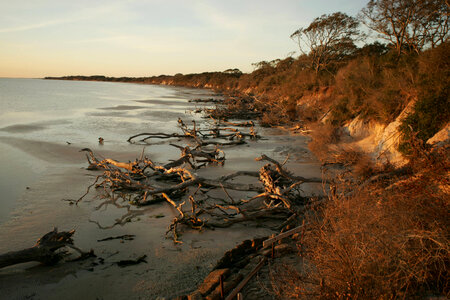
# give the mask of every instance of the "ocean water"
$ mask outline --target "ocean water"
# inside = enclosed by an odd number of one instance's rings
[[[183,117],[186,110],[192,109],[193,105],[187,102],[188,99],[212,96],[211,92],[207,90],[123,83],[68,81],[32,79],[0,79],[0,136],[15,136],[46,141],[80,143],[91,142],[101,136],[112,141],[121,141],[134,131],[143,129],[156,128],[161,130],[170,129],[177,123],[177,117]]]
[[[123,83],[68,81],[33,79],[12,79],[0,78],[0,224],[10,218],[11,211],[17,207],[17,200],[26,192],[30,185],[46,173],[57,163],[65,162],[64,155],[69,146],[78,149],[89,147],[93,149],[98,148],[98,138],[102,137],[105,141],[102,150],[129,151],[131,146],[126,141],[129,136],[142,132],[176,132],[177,118],[198,118],[198,116],[185,114],[196,107],[188,99],[213,97],[213,93],[207,90]],[[66,163],[70,163],[69,155]]]

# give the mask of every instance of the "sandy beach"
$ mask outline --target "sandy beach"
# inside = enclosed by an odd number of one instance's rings
[[[125,299],[153,299],[159,296],[169,298],[188,293],[198,285],[224,253],[246,239],[268,236],[274,232],[264,227],[235,225],[227,229],[205,230],[201,232],[186,230],[182,235],[183,244],[177,245],[170,239],[166,238],[167,227],[177,213],[169,204],[163,203],[141,208],[130,208],[139,212],[124,225],[102,230],[97,224],[107,227],[127,212],[127,208],[118,208],[112,205],[96,210],[101,199],[96,199],[97,192],[93,191],[78,205],[69,205],[66,199],[78,199],[100,172],[86,171],[87,164],[84,154],[79,152],[83,145],[40,141],[14,137],[0,137],[0,145],[14,149],[5,160],[28,160],[28,167],[13,170],[24,175],[23,193],[14,207],[11,218],[0,226],[0,253],[31,247],[35,240],[55,226],[62,230],[75,229],[75,245],[84,250],[93,249],[97,257],[78,262],[63,262],[51,267],[30,263],[8,267],[0,270],[0,299]],[[307,148],[307,137],[291,134],[286,130],[274,128],[269,129],[257,128],[263,139],[238,146],[221,148],[226,152],[225,166],[213,166],[198,170],[199,175],[212,178],[239,170],[257,171],[264,163],[254,161],[255,157],[264,154],[282,161],[290,154],[286,167],[297,175],[308,177],[320,177],[320,167]],[[91,144],[92,150],[106,157],[122,161],[133,160],[143,152],[155,162],[163,163],[179,157],[179,150],[167,144],[174,141],[181,145],[186,141],[174,139],[145,146],[130,145],[124,141],[119,147],[114,143],[101,145]],[[146,262],[124,268],[117,266],[116,262],[126,259],[136,259],[146,254]],[[116,240],[97,242],[101,239],[121,235],[135,235],[134,240]],[[320,185],[304,185],[304,193],[320,193]],[[118,111],[135,109],[132,107],[116,107]],[[114,113],[115,109],[107,109],[108,112]]]

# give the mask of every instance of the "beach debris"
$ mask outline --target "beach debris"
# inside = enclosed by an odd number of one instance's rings
[[[241,123],[234,123],[223,121],[219,119],[214,119],[211,115],[212,124],[209,124],[209,128],[200,128],[194,119],[192,128],[189,128],[181,118],[178,119],[178,125],[182,132],[181,134],[177,133],[170,133],[170,134],[158,132],[152,133],[149,132],[136,134],[130,137],[127,141],[134,144],[142,144],[147,145],[150,139],[186,138],[193,140],[197,143],[197,147],[212,145],[221,146],[240,145],[245,143],[246,138],[256,140],[261,138],[256,132],[254,128],[254,124],[252,121]],[[250,127],[249,132],[244,132],[241,130],[228,126],[241,127]],[[136,140],[139,136],[140,140]],[[229,127],[224,127],[225,125]]]
[[[276,236],[268,239],[263,242],[263,248],[266,248],[273,245],[276,242],[284,238],[288,237],[305,229],[305,225],[303,222],[303,224],[295,228],[291,229]]]
[[[212,104],[222,103],[223,101],[222,99],[218,99],[212,98],[204,99],[198,98],[200,99],[192,99],[188,100],[188,102],[195,103],[214,103]]]
[[[141,207],[162,202],[168,202],[178,213],[169,226],[166,234],[171,237],[175,243],[180,243],[179,234],[182,227],[200,230],[207,228],[226,228],[238,223],[256,222],[261,226],[271,227],[273,223],[277,223],[274,229],[278,230],[281,223],[291,220],[303,212],[310,199],[303,197],[300,187],[303,183],[323,183],[322,178],[307,178],[294,175],[283,166],[287,160],[281,163],[263,154],[255,160],[268,162],[258,171],[239,171],[216,178],[200,176],[195,171],[210,165],[222,166],[225,162],[225,154],[218,146],[224,138],[233,139],[243,142],[245,138],[259,138],[254,129],[252,121],[237,123],[226,122],[227,134],[221,133],[223,122],[214,120],[213,131],[206,132],[194,122],[192,127],[187,126],[180,118],[178,122],[183,134],[143,133],[128,138],[129,143],[135,143],[137,137],[145,137],[138,142],[146,143],[149,138],[188,138],[197,145],[182,146],[170,143],[169,145],[180,150],[180,157],[164,164],[155,163],[142,152],[139,158],[128,162],[122,162],[109,158],[104,158],[87,148],[80,150],[85,152],[89,165],[87,170],[101,170],[102,172],[75,203],[77,204],[94,188],[103,190],[103,202],[98,205],[97,209],[110,205],[128,209],[126,213],[113,224],[109,226],[103,226],[95,221],[91,221],[104,229],[125,224],[144,212]],[[251,133],[244,133],[230,126],[236,125],[247,126]],[[247,199],[233,198],[229,191],[239,195],[246,195]],[[217,195],[222,192],[223,198]]]
[[[51,265],[55,264],[63,258],[64,252],[58,250],[65,247],[70,248],[78,252],[80,256],[77,260],[83,259],[89,257],[95,256],[92,250],[88,252],[85,252],[74,246],[72,237],[76,230],[58,232],[57,228],[55,228],[40,238],[33,247],[17,251],[8,252],[0,255],[0,269],[8,266],[26,262],[36,261],[47,265]]]
[[[189,295],[188,298],[197,295],[202,299],[233,299],[256,273],[262,268],[268,259],[260,253],[262,249],[262,243],[267,237],[250,240],[245,240],[234,248],[226,252],[211,271],[199,285],[196,290]]]
[[[258,98],[254,96],[242,95],[230,95],[221,102],[216,104],[216,107],[213,108],[205,107],[202,112],[209,118],[213,118],[222,122],[232,119],[237,120],[249,120],[261,118],[263,116],[263,112],[267,107],[267,103]]]
[[[117,239],[124,240],[134,240],[135,236],[136,235],[131,235],[127,234],[125,235],[109,237],[102,239],[97,240],[97,242],[100,242],[113,240]]]
[[[158,218],[163,218],[166,216],[163,214],[159,214],[155,215],[148,216],[150,217],[148,218],[153,218],[160,219]]]
[[[99,137],[98,140],[99,144],[102,145],[104,144],[104,139],[101,137]]]
[[[73,259],[68,260],[69,262],[73,262],[85,260],[85,259],[93,257],[98,257],[95,254],[93,249],[92,249],[87,252],[84,252],[80,254],[80,256]],[[104,260],[100,257],[99,256],[99,261],[101,262]],[[95,264],[97,263],[92,263]]]
[[[147,255],[143,255],[138,258],[134,260],[128,259],[130,260],[121,260],[114,263],[116,264],[120,267],[126,267],[139,264],[142,263],[147,263],[146,259]]]
[[[233,290],[225,299],[228,300],[232,300],[241,290],[256,273],[260,270],[262,266],[266,263],[267,259],[266,257],[263,257],[260,261],[254,268]]]
[[[220,163],[220,158],[204,155],[206,159],[202,165],[198,164],[196,152],[191,151],[189,147],[179,147],[182,152],[182,158],[161,166],[154,163],[146,157],[142,157],[134,162],[123,163],[110,159],[97,159],[94,153],[89,149],[85,149],[90,166],[94,165],[96,169],[104,170],[83,196],[78,199],[76,203],[80,202],[93,186],[102,188],[107,193],[104,201],[97,208],[110,204],[120,205],[116,202],[121,199],[128,202],[126,214],[111,226],[105,227],[98,225],[102,228],[111,228],[118,224],[122,225],[138,215],[142,214],[142,210],[132,210],[131,206],[141,207],[165,201],[174,207],[179,214],[173,220],[167,232],[171,234],[175,243],[182,243],[179,239],[179,226],[185,226],[198,230],[217,227],[223,228],[238,223],[262,220],[270,220],[284,222],[303,211],[301,208],[306,204],[306,199],[300,196],[299,186],[304,183],[323,183],[322,178],[306,178],[299,176],[295,176],[275,160],[263,154],[255,160],[270,162],[261,168],[259,172],[245,171],[239,171],[213,179],[198,176],[193,170],[199,168],[207,163]],[[248,199],[233,199],[227,190],[251,192],[258,194]],[[256,178],[256,183],[241,183],[231,181],[243,176]],[[221,189],[227,197],[219,198],[210,196],[209,191]]]

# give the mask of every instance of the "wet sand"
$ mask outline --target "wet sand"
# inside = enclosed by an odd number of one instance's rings
[[[51,267],[30,263],[0,269],[0,299],[153,299],[160,295],[169,298],[192,291],[225,252],[245,239],[267,236],[272,233],[269,229],[250,226],[236,225],[228,229],[207,230],[202,232],[185,231],[181,238],[184,243],[178,246],[165,236],[167,228],[176,213],[170,205],[163,203],[143,208],[142,213],[124,226],[117,226],[111,229],[102,229],[88,220],[93,220],[104,226],[112,225],[115,219],[126,213],[126,209],[119,209],[113,206],[95,210],[101,200],[95,198],[95,190],[77,206],[71,206],[63,199],[78,199],[99,172],[91,172],[84,169],[87,165],[84,154],[80,153],[81,145],[35,141],[21,138],[1,137],[0,147],[11,147],[15,149],[7,160],[29,159],[29,168],[19,169],[28,187],[14,206],[12,218],[0,225],[0,253],[31,247],[36,239],[56,226],[61,230],[76,229],[75,244],[82,249],[93,249],[98,256],[104,258],[104,265],[98,259],[91,259],[81,262],[67,262]],[[320,177],[320,167],[308,150],[306,144],[307,138],[278,129],[259,129],[259,133],[266,139],[235,147],[223,147],[227,159],[223,167],[216,166],[198,170],[199,174],[213,178],[239,170],[257,170],[265,163],[253,161],[255,157],[265,154],[282,162],[289,153],[290,158],[286,166],[297,175],[308,177]],[[123,146],[90,144],[94,151],[106,157],[122,161],[133,160],[142,153],[143,146],[129,145],[124,142]],[[145,147],[145,153],[153,160],[160,163],[179,157],[179,150],[168,145],[169,140]],[[113,263],[123,259],[135,259],[145,254],[147,262],[122,269]],[[121,242],[117,240],[97,242],[98,239],[126,234],[136,235],[134,240]],[[304,186],[305,193],[320,193],[320,187],[316,185]]]

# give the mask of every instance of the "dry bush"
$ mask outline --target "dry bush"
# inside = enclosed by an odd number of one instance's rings
[[[322,161],[329,157],[330,145],[339,142],[339,132],[337,128],[330,124],[317,123],[311,126],[312,133],[311,134],[312,141],[307,145],[310,149],[316,156],[318,158]]]
[[[351,175],[359,179],[367,179],[375,174],[389,169],[389,165],[377,166],[368,154],[361,151],[353,146],[348,146],[346,147],[342,147],[339,151],[335,153],[334,157],[335,163],[340,163],[347,167],[351,168]]]
[[[346,146],[348,147],[343,147],[333,155],[335,162],[341,163],[346,166],[352,166],[356,164],[364,158],[365,156],[363,153],[352,146]]]
[[[387,61],[387,57],[359,57],[343,67],[337,72],[336,79],[336,87],[334,91],[335,100],[332,119],[337,125],[358,115],[388,123],[394,120],[402,110],[408,101],[415,96],[415,82],[417,75],[417,59],[413,58],[406,58],[394,63]]]
[[[360,160],[356,161],[353,167],[353,174],[358,177],[363,178],[368,178],[372,176],[376,173],[380,171],[378,166],[376,166],[374,162],[369,156],[370,155],[364,154],[366,155],[361,155]]]
[[[262,115],[260,119],[260,124],[263,126],[274,126],[278,125],[285,124],[295,121],[297,117],[296,102],[290,98],[276,101],[266,100],[265,105],[261,110],[263,111]]]
[[[313,287],[318,284],[315,280],[306,275],[308,266],[304,264],[299,265],[305,270],[300,270],[291,265],[284,264],[270,268],[269,272],[270,278],[270,287],[266,288],[270,294],[279,299],[297,299],[314,298],[315,294]]]
[[[449,95],[450,91],[450,43],[447,42],[434,49],[429,50],[419,57],[419,64],[417,88],[417,101],[414,106],[414,111],[404,119],[400,128],[403,135],[403,140],[399,148],[400,151],[407,155],[412,149],[408,139],[415,133],[420,140],[425,141],[429,139],[447,124],[450,119],[450,99]]]
[[[408,178],[392,183],[393,179],[368,185],[346,197],[344,193],[331,197],[323,209],[308,217],[308,229],[301,244],[306,251],[306,257],[315,269],[308,272],[307,276],[298,273],[292,277],[297,282],[291,290],[282,292],[287,297],[294,298],[343,299],[368,299],[419,298],[428,295],[443,295],[449,297],[448,271],[450,267],[449,214],[449,148],[424,153],[416,158],[412,167],[417,172]],[[338,190],[346,190],[344,186]]]
[[[325,109],[321,107],[315,103],[315,105],[303,105],[297,108],[298,111],[297,114],[298,115],[300,120],[305,123],[310,123],[317,122],[319,119],[323,114]]]
[[[264,127],[269,127],[278,125],[284,123],[283,121],[285,121],[285,115],[284,117],[281,113],[274,111],[267,111],[263,113],[261,119],[259,120],[259,124]]]

